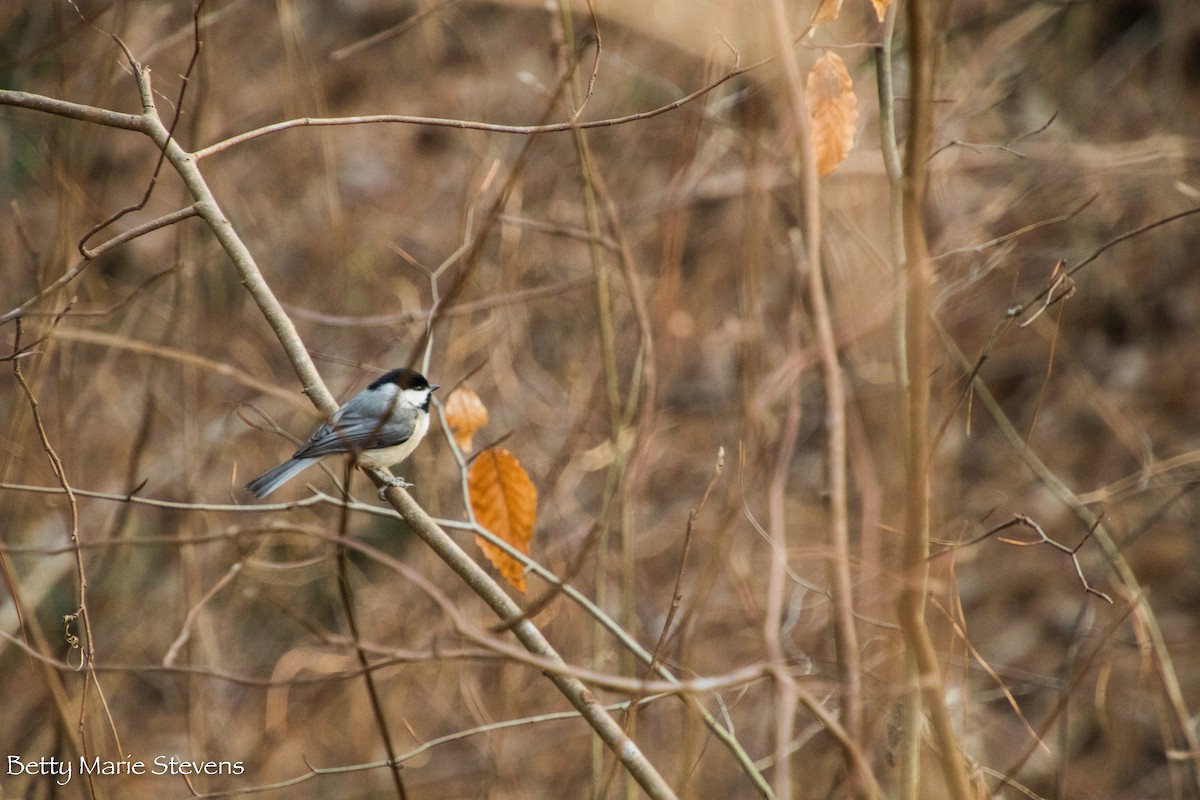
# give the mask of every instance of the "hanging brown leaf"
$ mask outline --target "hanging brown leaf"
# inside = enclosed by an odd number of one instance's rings
[[[459,387],[452,392],[445,403],[444,410],[445,418],[451,429],[460,450],[470,453],[474,434],[488,422],[489,415],[486,407],[476,393],[469,388]]]
[[[893,0],[871,0],[877,15],[879,21],[883,22],[888,9],[892,4]]]
[[[480,454],[472,463],[468,476],[470,503],[479,524],[524,554],[530,554],[530,545],[537,514],[537,490],[516,457],[503,448],[491,448]],[[522,564],[478,535],[475,541],[492,564],[513,587],[522,592],[526,590],[525,574]]]
[[[835,21],[839,16],[843,0],[821,0],[813,16],[812,24],[814,27],[824,22]]]
[[[817,60],[810,71],[807,81],[807,102],[812,120],[813,139],[819,175],[830,174],[846,157],[852,148],[858,118],[857,99],[853,91],[853,83],[842,58],[830,51]]]

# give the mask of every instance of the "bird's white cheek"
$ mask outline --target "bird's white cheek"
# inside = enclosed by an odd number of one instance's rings
[[[429,399],[430,393],[429,389],[418,390],[412,389],[406,389],[401,392],[401,401],[411,406],[418,408],[425,406]]]

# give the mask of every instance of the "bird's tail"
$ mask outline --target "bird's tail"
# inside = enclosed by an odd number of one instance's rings
[[[299,473],[315,463],[319,459],[311,458],[294,458],[286,461],[248,483],[245,488],[257,498],[264,498]]]

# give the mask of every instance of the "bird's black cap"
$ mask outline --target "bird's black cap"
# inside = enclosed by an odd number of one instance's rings
[[[401,390],[411,390],[434,389],[438,386],[431,386],[424,376],[414,370],[406,368],[400,368],[388,372],[377,379],[369,385],[368,389],[375,389],[392,382]]]

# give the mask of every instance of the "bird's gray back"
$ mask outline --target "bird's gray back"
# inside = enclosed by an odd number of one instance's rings
[[[295,457],[320,457],[333,454],[396,446],[410,438],[415,428],[418,414],[417,410],[396,401],[397,389],[393,383],[356,395],[334,414],[332,421],[319,427],[304,446],[296,452]],[[386,422],[380,422],[384,415],[388,415]]]

